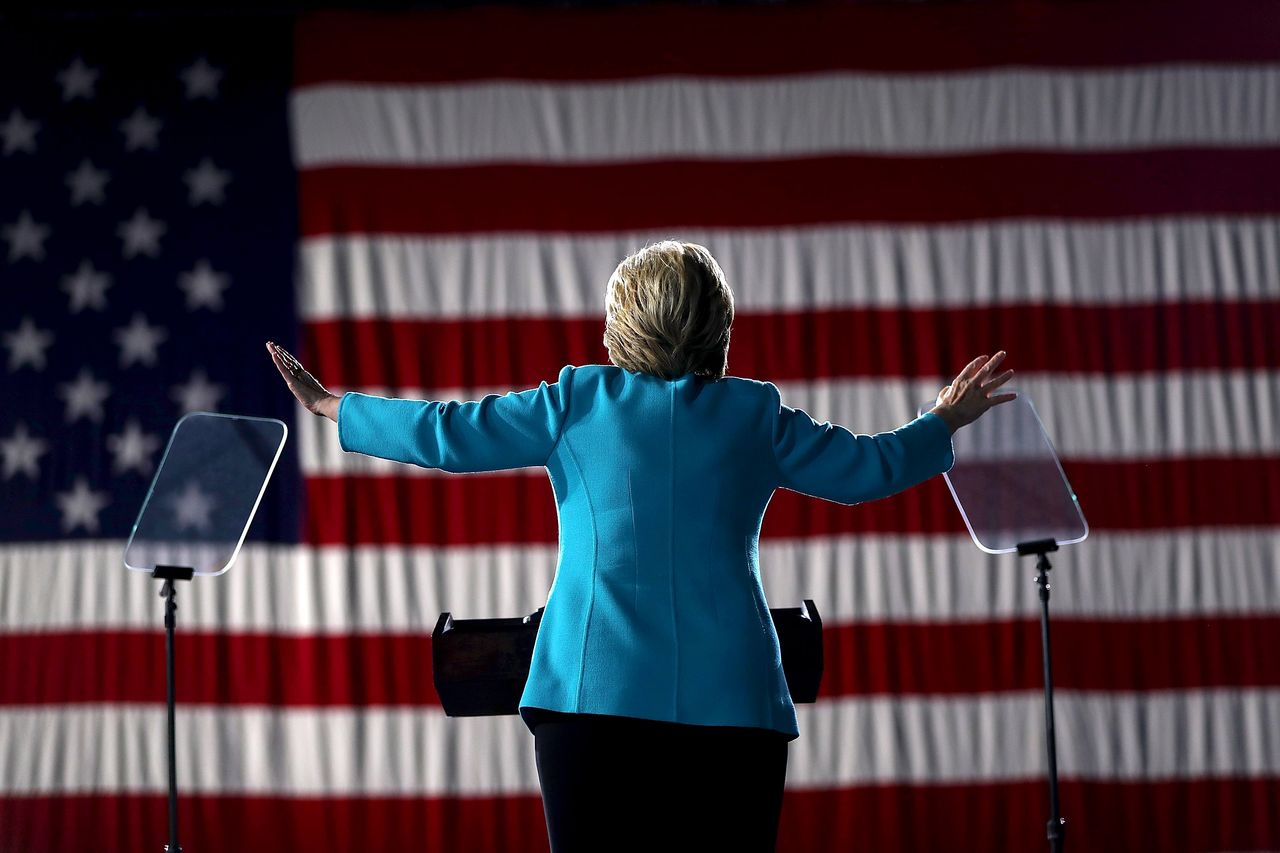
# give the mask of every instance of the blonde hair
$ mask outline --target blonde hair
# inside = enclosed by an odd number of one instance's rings
[[[691,373],[713,382],[725,376],[734,305],[733,295],[717,262],[704,246],[669,238],[646,246],[621,261],[609,279],[606,296],[606,322],[604,338],[611,362],[622,368],[671,379]]]

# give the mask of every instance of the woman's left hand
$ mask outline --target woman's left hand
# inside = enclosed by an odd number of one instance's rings
[[[297,359],[273,342],[268,341],[266,345],[277,367],[291,391],[301,404],[314,414],[328,417],[336,422],[340,397],[332,394],[307,371],[302,366]]]

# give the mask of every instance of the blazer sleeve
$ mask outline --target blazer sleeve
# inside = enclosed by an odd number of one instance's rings
[[[457,473],[487,471],[545,465],[557,443],[567,417],[573,366],[564,366],[554,384],[544,381],[535,388],[488,395],[473,401],[433,401],[387,398],[355,392],[345,393],[339,404],[337,424],[341,450]]]
[[[772,383],[766,383],[772,390],[775,407],[772,440],[779,485],[794,491],[847,505],[888,497],[950,469],[954,463],[951,429],[940,416],[928,412],[893,431],[873,434],[855,434],[845,427],[828,422],[818,423],[804,411],[782,404],[778,390]]]

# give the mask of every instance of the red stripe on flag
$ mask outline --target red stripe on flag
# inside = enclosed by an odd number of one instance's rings
[[[1266,654],[1263,650],[1280,646],[1280,616],[1233,617],[1217,615],[1210,617],[1126,620],[1081,619],[1058,616],[1052,617],[1053,677],[1056,689],[1088,691],[1131,691],[1280,685],[1280,656]],[[961,694],[1039,689],[1043,686],[1039,619],[1006,621],[901,623],[824,626],[824,672],[821,690],[822,697],[880,694]]]
[[[195,632],[179,629],[177,638],[181,667],[176,678],[177,701],[182,704],[300,706],[439,705],[432,679],[431,634],[355,634],[338,636]],[[130,631],[0,634],[0,704],[50,704],[80,702],[165,702],[164,633]]]
[[[559,532],[554,494],[548,479],[535,468],[523,473],[455,474],[432,476],[308,476],[306,486],[304,539],[311,544],[394,544],[461,545],[558,542]],[[1092,530],[1272,526],[1280,517],[1280,458],[1196,458],[1129,462],[1063,461],[1063,466]],[[901,494],[852,507],[779,488],[766,510],[761,538],[789,538],[871,532],[957,534],[967,531],[943,479],[937,476]]]
[[[470,853],[549,850],[542,803],[537,793],[495,797],[292,798],[200,795],[180,791],[180,841],[184,850],[244,853],[291,851],[464,851]],[[163,851],[168,840],[167,801],[164,795],[101,794],[0,798],[0,853],[67,850]]]
[[[301,17],[296,32],[295,85],[329,82],[440,82],[481,79],[606,80],[664,74],[731,76],[790,74],[849,69],[884,71],[985,69],[994,66],[1086,67],[1168,62],[1250,63],[1280,60],[1280,22],[1271,3],[1238,1],[1209,4],[1052,4],[1005,3],[914,6],[881,5],[719,8],[664,6],[659,9],[530,10],[496,7],[390,16],[334,12]],[[645,49],[619,49],[619,39]]]
[[[429,633],[288,636],[183,632],[180,636],[182,666],[176,696],[181,704],[300,706],[437,706]],[[1280,657],[1263,651],[1280,647],[1280,616],[1214,616],[1168,619],[1106,620],[1053,617],[1055,687],[1067,690],[1121,691],[1280,686]],[[1033,690],[1042,686],[1039,621],[1030,619],[970,622],[824,624],[824,670],[820,697],[920,694],[943,695]],[[164,636],[158,627],[153,632],[113,631],[0,635],[0,705],[17,705],[89,702],[164,703]]]
[[[181,806],[183,844],[199,850],[274,853],[280,850],[336,850],[545,851],[549,850],[541,796],[533,792],[502,797],[290,798],[182,794]],[[1043,779],[983,784],[862,786],[830,790],[786,790],[776,847],[779,853],[810,853],[819,849],[875,853],[940,848],[962,853],[1042,848],[1047,814],[1047,784]],[[1061,780],[1061,804],[1069,843],[1076,849],[1102,853],[1274,850],[1280,847],[1280,778],[1266,777],[1119,782]],[[164,795],[102,794],[0,798],[0,853],[65,850],[159,850],[167,840],[166,801]],[[1135,814],[1159,817],[1151,820],[1133,820]]]
[[[558,515],[550,480],[544,475],[508,474],[486,475],[464,474],[438,477],[344,476],[307,476],[303,528],[304,541],[313,544],[442,544],[558,543]]]
[[[955,785],[894,785],[786,793],[777,847],[778,851],[921,851],[941,849],[982,853],[1044,850],[1048,807],[1048,781]],[[1065,816],[1069,849],[1100,853],[1144,851],[1179,853],[1276,849],[1280,844],[1280,814],[1274,807],[1280,796],[1280,778],[1111,782],[1060,780],[1061,816]],[[1027,749],[1043,749],[1039,742],[1029,742]],[[1152,816],[1152,820],[1135,820],[1135,815]]]
[[[1071,218],[1130,217],[1182,214],[1260,214],[1280,212],[1280,149],[1221,148],[1074,153],[1011,152],[929,157],[883,156],[835,156],[781,160],[676,160],[593,165],[504,164],[457,167],[335,167],[303,170],[299,175],[302,235],[469,233],[504,231],[589,233],[680,227],[769,227],[857,222],[946,222],[1024,217]]]
[[[978,353],[1013,352],[1019,373],[1051,372],[1103,374],[1225,369],[1274,369],[1280,362],[1280,301],[1230,302],[1197,301],[1138,305],[1073,305],[1027,304],[909,310],[857,308],[802,312],[736,315],[729,353],[729,374],[781,381],[847,377],[951,377]],[[311,321],[303,326],[302,360],[327,382],[349,388],[372,387],[427,389],[507,386],[518,390],[554,380],[563,364],[607,364],[608,354],[602,343],[604,319],[600,318],[513,317],[442,320],[375,319]]]

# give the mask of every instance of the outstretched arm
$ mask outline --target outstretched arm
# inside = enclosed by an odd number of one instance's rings
[[[938,414],[928,412],[894,431],[871,434],[855,434],[845,427],[828,422],[818,423],[806,412],[779,403],[773,434],[773,446],[779,485],[794,491],[847,505],[888,497],[950,468],[954,461],[950,427]]]
[[[555,383],[542,382],[536,388],[489,395],[474,401],[426,401],[379,397],[351,391],[341,397],[337,421],[341,449],[453,472],[476,472],[545,465],[555,447],[565,420],[572,366],[565,366]]]
[[[268,342],[274,361],[297,399],[312,413],[337,421],[340,447],[346,451],[453,472],[476,472],[545,465],[558,440],[567,414],[572,365],[563,367],[555,383],[541,382],[537,387],[502,395],[491,394],[474,401],[432,401],[381,397],[352,391],[339,396],[329,393],[291,354]]]
[[[848,505],[891,496],[951,468],[955,461],[951,438],[953,432],[977,419],[990,408],[1016,398],[1015,392],[991,397],[991,392],[1013,376],[1012,369],[993,377],[994,369],[1006,355],[1002,350],[993,357],[980,356],[964,368],[954,381],[940,392],[934,408],[890,433],[854,434],[845,427],[826,422],[820,424],[803,411],[783,405],[778,397],[773,433],[773,447],[780,487]],[[769,383],[776,396],[777,387]]]

